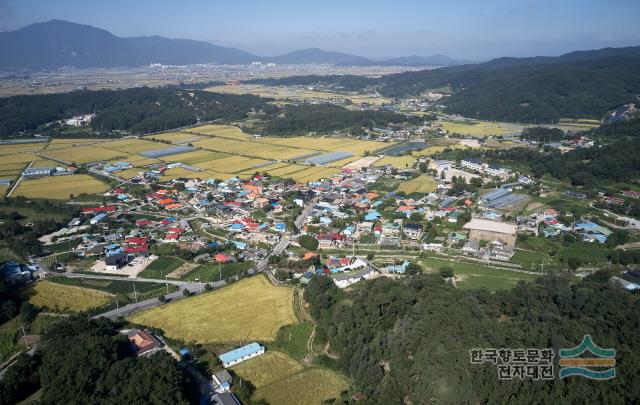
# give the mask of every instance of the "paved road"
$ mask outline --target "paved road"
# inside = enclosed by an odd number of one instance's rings
[[[132,303],[104,313],[94,316],[94,318],[104,317],[114,320],[118,318],[130,315],[137,312],[158,306],[162,304],[156,297],[136,303]],[[168,301],[176,301],[185,298],[183,291],[185,288],[191,292],[191,296],[199,294],[205,291],[204,287],[206,283],[191,283],[183,282],[178,291],[165,295]],[[219,281],[215,282],[209,283],[214,289],[220,288],[226,285],[226,281]],[[157,283],[160,280],[156,280]]]
[[[296,219],[294,222],[296,226],[297,229],[301,229],[302,225],[303,226],[306,219],[313,208],[318,202],[319,201],[318,197],[316,197],[307,204],[301,213]]]
[[[191,284],[187,281],[184,281],[172,279],[157,279],[141,278],[137,277],[133,278],[118,276],[98,275],[94,275],[79,273],[52,273],[52,274],[66,277],[71,278],[86,278],[108,280],[140,282],[163,283],[172,285],[181,286],[186,286]]]

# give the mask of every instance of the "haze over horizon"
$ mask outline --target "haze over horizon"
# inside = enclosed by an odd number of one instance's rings
[[[0,0],[0,31],[14,30],[33,23],[58,19],[96,26],[122,37],[159,35],[171,38],[202,40],[218,45],[238,48],[262,56],[271,56],[299,49],[314,47],[373,58],[441,54],[452,57],[480,61],[502,56],[556,56],[570,51],[640,45],[640,25],[636,23],[640,12],[640,2],[631,0],[593,1],[566,0],[560,4],[546,0],[493,0],[478,4],[470,0],[464,0],[454,5],[437,2],[408,0],[394,3],[356,0],[343,4],[334,0],[304,4],[287,0],[264,2],[247,0],[230,3],[218,1],[142,1],[131,3],[123,0],[78,2],[67,0],[53,2],[41,0]]]

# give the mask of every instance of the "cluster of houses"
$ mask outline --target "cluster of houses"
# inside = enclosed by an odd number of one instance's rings
[[[509,176],[511,172],[509,169],[493,164],[483,163],[480,159],[474,158],[465,158],[460,161],[460,165],[464,168],[468,169],[474,172],[486,174],[490,176],[494,176],[503,178]]]
[[[579,236],[585,242],[590,242],[605,243],[612,232],[610,229],[587,220],[579,221],[573,221],[568,225],[559,220],[560,212],[552,208],[546,208],[538,212],[533,213],[527,217],[518,217],[518,229],[524,231],[529,231],[537,235],[539,234],[551,238],[567,233],[573,233]]]

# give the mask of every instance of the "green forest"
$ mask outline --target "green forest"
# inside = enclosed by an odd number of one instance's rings
[[[119,403],[142,404],[179,404],[196,403],[197,390],[169,354],[160,352],[148,357],[137,358],[131,350],[129,340],[117,331],[119,326],[105,319],[93,320],[79,317],[63,318],[51,325],[43,337],[41,348],[32,355],[23,354],[0,381],[0,404],[14,404],[24,399],[42,387],[39,404],[110,404]]]
[[[437,403],[442,404],[514,403],[528,404],[543,403],[563,404],[586,403],[639,403],[640,392],[636,377],[640,374],[640,315],[637,310],[639,296],[612,286],[608,281],[612,273],[602,271],[579,281],[567,276],[549,276],[532,283],[520,283],[516,288],[493,293],[483,290],[463,290],[452,287],[439,275],[421,275],[395,280],[384,278],[368,281],[347,292],[339,290],[328,277],[315,277],[305,291],[305,298],[310,302],[312,315],[319,320],[318,339],[328,342],[331,351],[337,354],[336,366],[351,377],[357,389],[366,395],[365,404]],[[499,381],[495,364],[471,365],[469,350],[476,348],[551,348],[555,350],[576,346],[589,333],[600,347],[615,348],[617,376],[611,380],[597,383],[584,378],[574,377],[549,381],[518,380]]]
[[[376,89],[386,97],[415,97],[430,89],[437,89],[446,86],[452,88],[452,95],[442,101],[448,112],[479,119],[529,123],[547,123],[556,122],[561,118],[601,118],[610,110],[622,104],[635,101],[640,93],[640,47],[630,47],[570,53],[559,57],[501,58],[478,64],[471,64],[387,75],[379,78],[364,78],[352,75],[316,76],[301,76],[278,79],[265,79],[253,82],[272,85],[320,85],[336,89],[353,90]]]
[[[133,89],[92,91],[84,90],[65,93],[42,95],[17,96],[0,99],[0,133],[4,136],[25,133],[47,133],[54,130],[57,136],[61,130],[55,125],[45,125],[50,123],[76,115],[96,113],[96,117],[91,121],[91,129],[96,132],[105,133],[116,130],[125,131],[132,133],[146,133],[194,124],[200,121],[207,121],[219,119],[236,120],[245,118],[249,112],[269,109],[268,100],[253,95],[231,95],[207,92],[200,90],[183,90],[173,87],[152,88],[142,87]]]
[[[336,131],[346,131],[358,135],[363,134],[365,128],[382,127],[391,124],[397,124],[405,122],[410,122],[416,124],[421,123],[423,119],[416,117],[410,117],[388,111],[359,111],[349,110],[343,107],[328,104],[324,105],[291,105],[284,107],[283,115],[274,117],[268,121],[264,127],[265,133],[272,135],[298,135],[302,133],[315,132],[321,134]]]

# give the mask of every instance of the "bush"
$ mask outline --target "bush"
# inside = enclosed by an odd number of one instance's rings
[[[449,278],[454,277],[454,272],[452,268],[448,267],[443,267],[439,269],[439,271],[440,275],[444,278]]]

